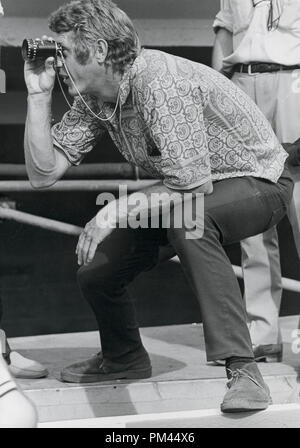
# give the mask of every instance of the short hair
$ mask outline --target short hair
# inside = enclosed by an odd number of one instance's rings
[[[124,11],[119,8],[111,0],[75,0],[63,5],[50,15],[49,24],[50,29],[56,33],[74,32],[75,55],[79,63],[86,64],[90,56],[90,51],[91,47],[96,46],[99,39],[104,39],[108,45],[108,53],[106,61],[107,66],[110,62],[113,70],[123,74],[125,68],[128,64],[132,63],[140,51],[140,43],[138,35],[132,22]]]

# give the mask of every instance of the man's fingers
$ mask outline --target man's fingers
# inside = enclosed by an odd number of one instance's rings
[[[78,245],[77,248],[77,259],[78,265],[82,265],[83,264],[82,255],[82,249],[80,245]]]
[[[50,36],[44,35],[42,36],[42,40],[47,40],[54,41],[54,38]]]
[[[91,240],[89,248],[86,259],[86,264],[91,262],[93,259],[95,255],[96,249],[97,251],[98,244],[95,240]]]
[[[47,72],[50,72],[55,73],[54,68],[54,64],[55,60],[54,57],[50,57],[46,59],[45,64],[45,68]]]
[[[78,264],[81,265],[83,264],[83,250],[85,242],[85,234],[86,233],[82,232],[79,238],[78,243],[76,248],[76,252],[78,260]]]
[[[85,237],[84,243],[81,250],[82,263],[85,264],[87,263],[87,258],[90,246],[92,239],[88,236]]]
[[[35,60],[37,61],[25,61],[24,65],[25,71],[30,72],[40,73],[45,69],[45,65],[44,61],[40,60]]]

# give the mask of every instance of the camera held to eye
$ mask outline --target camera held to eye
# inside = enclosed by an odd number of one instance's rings
[[[24,39],[22,46],[22,56],[24,61],[28,61],[33,62],[37,60],[45,60],[49,57],[58,57],[58,52],[62,52],[62,48],[60,44],[53,40]]]

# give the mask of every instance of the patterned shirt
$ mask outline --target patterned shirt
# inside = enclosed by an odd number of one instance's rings
[[[77,165],[92,148],[105,130],[107,130],[118,149],[128,161],[143,168],[156,178],[162,179],[166,186],[175,189],[189,189],[197,187],[210,180],[214,181],[239,176],[251,176],[264,178],[276,183],[281,174],[287,154],[278,141],[270,125],[260,110],[248,96],[225,77],[207,66],[154,50],[143,50],[125,73],[121,81],[119,107],[117,113],[109,121],[101,122],[90,113],[79,97],[75,98],[73,106],[64,116],[61,122],[52,127],[53,144],[62,150],[71,163]],[[112,114],[114,106],[106,102],[100,112],[95,98],[85,95],[85,100],[91,109],[105,119]]]

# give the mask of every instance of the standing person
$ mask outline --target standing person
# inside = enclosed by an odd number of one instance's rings
[[[19,353],[11,349],[8,343],[4,331],[0,328],[0,336],[3,342],[2,344],[2,348],[0,352],[0,358],[2,354],[4,358],[9,367],[10,373],[14,375],[15,377],[31,379],[36,378],[41,378],[46,377],[48,373],[44,366],[38,362],[30,359],[26,358]],[[0,324],[1,326],[2,315],[3,313],[1,296],[0,299]],[[4,11],[0,0],[0,17],[4,15]],[[0,92],[1,95],[1,89]]]
[[[221,405],[222,412],[232,412],[265,409],[270,401],[270,394],[255,362],[241,293],[230,262],[222,246],[261,232],[276,224],[284,215],[292,193],[293,183],[284,164],[287,156],[263,114],[246,94],[219,73],[206,66],[159,51],[141,49],[136,31],[129,17],[109,0],[78,0],[66,4],[53,13],[50,19],[50,27],[57,35],[58,58],[25,62],[25,79],[28,91],[28,107],[24,142],[27,171],[33,188],[44,188],[55,183],[71,165],[78,165],[106,130],[110,133],[119,150],[127,160],[147,170],[161,182],[144,190],[144,212],[151,214],[151,199],[162,194],[166,202],[176,193],[183,202],[188,196],[195,206],[199,196],[204,199],[204,212],[197,215],[196,225],[200,227],[204,219],[204,230],[190,239],[185,225],[175,225],[177,206],[171,214],[169,228],[133,228],[129,224],[133,211],[130,206],[133,195],[110,202],[86,226],[79,239],[76,251],[80,267],[78,277],[81,291],[92,307],[98,323],[102,350],[96,357],[66,367],[61,374],[62,381],[72,382],[95,382],[108,380],[145,378],[151,376],[151,363],[140,336],[134,304],[126,290],[127,285],[140,273],[157,265],[160,245],[170,246],[170,256],[178,255],[187,278],[194,290],[202,311],[207,359],[226,358],[226,372],[229,378],[228,389]],[[58,67],[59,72],[75,102],[59,123],[51,127],[52,92],[56,75],[54,67]]]
[[[233,82],[253,99],[270,122],[280,142],[293,142],[300,136],[300,91],[299,87],[300,67],[300,2],[296,0],[221,0],[221,8],[215,19],[214,28],[216,35],[213,56],[213,67],[231,78]],[[241,242],[242,262],[244,277],[244,292],[255,358],[259,360],[282,361],[282,343],[278,319],[282,293],[280,259],[276,226],[262,234],[252,237]],[[289,215],[298,254],[300,257],[300,188],[299,149],[291,159],[291,169],[296,184],[292,201],[289,210]]]

